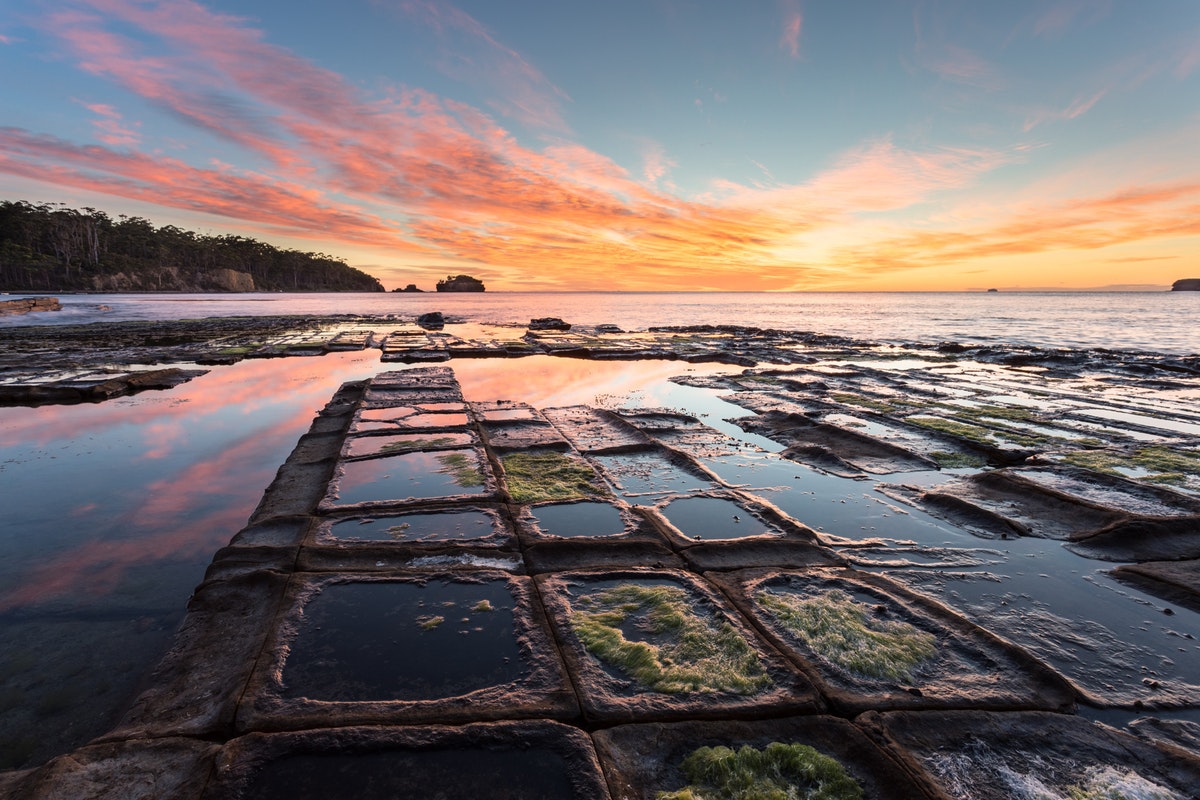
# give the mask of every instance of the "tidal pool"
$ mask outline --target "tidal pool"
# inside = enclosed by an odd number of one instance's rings
[[[365,540],[372,541],[423,542],[467,541],[486,538],[504,532],[498,521],[493,515],[481,511],[447,511],[432,513],[417,513],[391,516],[352,518],[335,522],[330,528],[330,537],[345,541]]]
[[[481,494],[487,489],[480,456],[473,448],[434,452],[420,452],[345,463],[336,484],[337,497],[332,501],[336,506],[379,501],[399,501],[457,496],[467,494]]]
[[[349,440],[345,455],[349,458],[357,458],[400,453],[435,448],[444,448],[477,444],[475,437],[468,433],[449,432],[429,434],[408,434],[392,436],[357,436]]]
[[[513,621],[514,599],[504,579],[476,583],[460,581],[342,583],[329,585],[304,607],[304,616],[283,668],[284,697],[331,701],[420,700],[453,697],[520,679],[523,667]]]
[[[331,797],[385,797],[397,800],[428,800],[432,798],[467,798],[486,797],[501,800],[541,800],[545,798],[575,798],[567,764],[561,755],[548,750],[519,748],[505,749],[463,747],[454,749],[371,752],[348,755],[316,754],[289,756],[269,763],[260,771],[247,795],[262,800],[324,800]]]
[[[650,495],[681,494],[693,491],[717,488],[714,483],[703,479],[673,463],[658,452],[595,456],[595,460],[623,496],[627,498],[638,498]]]
[[[662,510],[666,519],[688,538],[702,540],[727,540],[779,533],[732,500],[721,498],[697,497],[686,497],[670,501]]]
[[[619,509],[610,503],[603,502],[585,501],[586,502],[540,505],[532,508],[531,513],[535,519],[538,527],[545,535],[563,537],[600,537],[620,535],[626,531],[625,522]]]

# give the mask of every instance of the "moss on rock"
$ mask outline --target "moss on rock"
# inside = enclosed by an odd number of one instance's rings
[[[595,485],[596,477],[594,471],[586,464],[557,452],[522,452],[508,454],[501,459],[509,491],[514,501],[520,503],[533,503],[551,500],[568,500],[601,495],[606,493]]]
[[[935,637],[903,621],[878,619],[869,614],[867,607],[854,601],[844,591],[833,589],[816,596],[802,599],[794,595],[762,592],[755,600],[777,619],[782,626],[802,639],[813,651],[845,669],[860,676],[911,682],[913,669],[936,654]]]
[[[658,692],[718,691],[744,695],[753,693],[772,683],[756,653],[729,622],[707,619],[693,611],[691,599],[683,588],[671,586],[653,586],[625,583],[578,599],[576,612],[570,617],[573,630],[587,649],[599,659]],[[629,641],[622,630],[634,627],[652,641]]]
[[[772,742],[761,751],[746,744],[737,750],[726,747],[701,747],[691,754],[681,763],[681,770],[691,785],[673,792],[658,792],[656,800],[861,800],[864,796],[862,788],[845,770],[839,762],[807,745]]]

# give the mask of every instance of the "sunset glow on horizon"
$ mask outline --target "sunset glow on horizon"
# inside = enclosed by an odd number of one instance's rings
[[[977,5],[938,1],[838,3],[772,0],[743,4],[658,0],[599,4],[414,0],[358,0],[302,6],[271,0],[13,0],[1,11],[0,199],[87,206],[209,233],[234,233],[342,258],[394,288],[413,283],[426,290],[446,274],[471,273],[493,290],[900,291],[1047,288],[1160,288],[1200,273],[1200,8],[1195,0],[1060,0]]]

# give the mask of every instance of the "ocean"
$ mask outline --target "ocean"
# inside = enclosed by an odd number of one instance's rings
[[[403,319],[438,310],[458,321],[523,324],[533,318],[552,316],[580,325],[612,323],[631,331],[666,325],[723,324],[813,332],[881,342],[931,344],[945,341],[1052,348],[1128,350],[1183,355],[1200,353],[1200,327],[1194,323],[1200,311],[1200,292],[856,293],[520,293],[490,292],[478,294],[398,293],[61,295],[64,310],[0,319],[0,325],[50,325],[129,320],[160,320],[235,316],[356,314],[391,315]]]

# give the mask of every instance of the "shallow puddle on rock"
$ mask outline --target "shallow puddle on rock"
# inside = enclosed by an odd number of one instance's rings
[[[885,574],[936,598],[981,625],[1031,652],[1103,703],[1128,706],[1135,703],[1200,706],[1200,613],[1166,602],[1110,578],[1099,564],[1066,551],[1055,541],[1029,539],[1004,541],[1005,562],[980,571],[890,570]]]
[[[538,526],[545,535],[564,537],[599,537],[620,535],[625,532],[625,523],[618,508],[610,503],[600,502],[582,502],[578,503],[556,504],[537,506],[530,510]]]
[[[354,458],[447,447],[469,445],[474,443],[474,437],[467,433],[442,433],[438,434],[408,434],[396,436],[362,436],[351,438],[346,453],[347,457]]]
[[[472,540],[490,537],[498,532],[498,526],[493,517],[483,511],[455,511],[457,512],[424,513],[368,518],[355,518],[334,523],[330,531],[331,536],[340,540],[357,540],[415,542]]]
[[[906,507],[877,491],[875,481],[861,480],[830,475],[769,453],[748,453],[736,459],[704,460],[703,464],[731,484],[751,487],[746,490],[771,503],[801,523],[821,532],[852,539],[882,537],[914,540],[921,544],[940,546],[960,538],[963,534],[918,509]],[[901,473],[894,477],[905,479],[922,473]],[[934,472],[928,474],[946,479],[944,473]]]
[[[672,500],[662,510],[668,521],[689,539],[714,540],[737,539],[768,534],[778,534],[778,531],[768,526],[734,501],[722,498],[690,497]]]
[[[435,798],[495,798],[499,800],[538,800],[577,797],[572,790],[567,763],[558,754],[542,749],[514,749],[464,748],[439,750],[370,752],[350,755],[300,755],[281,758],[266,765],[258,775],[247,796],[268,800],[314,800],[334,797],[357,798],[388,798],[392,800],[431,800]]]
[[[338,483],[338,504],[349,504],[372,501],[401,500],[416,498],[434,498],[470,494],[482,494],[485,488],[478,456],[474,450],[463,449],[434,453],[415,453],[347,463],[342,466],[344,472]]]
[[[329,585],[305,607],[302,621],[282,672],[285,697],[332,701],[417,700],[453,697],[518,680],[524,672],[513,622],[514,598],[504,580],[477,583],[432,581],[423,585],[404,582],[366,582]]]
[[[538,415],[532,410],[527,408],[513,408],[509,409],[494,409],[485,411],[482,415],[483,419],[488,422],[523,421],[529,421],[539,419]]]
[[[713,483],[702,479],[675,465],[658,453],[637,453],[624,455],[596,456],[595,460],[625,498],[656,494],[679,493],[715,488]]]
[[[1075,416],[1121,422],[1150,429],[1172,433],[1180,433],[1193,436],[1200,435],[1200,425],[1194,423],[1171,419],[1166,419],[1101,407],[1086,406],[1078,408],[1071,413]]]
[[[1003,552],[981,548],[919,547],[902,544],[882,544],[877,546],[841,548],[838,553],[855,565],[869,567],[917,568],[921,567],[940,568],[964,568],[1000,564],[1005,562]]]
[[[368,408],[361,411],[356,426],[357,430],[397,428],[433,428],[466,426],[468,418],[464,404],[458,401],[450,403],[422,403],[409,406],[389,408]]]

